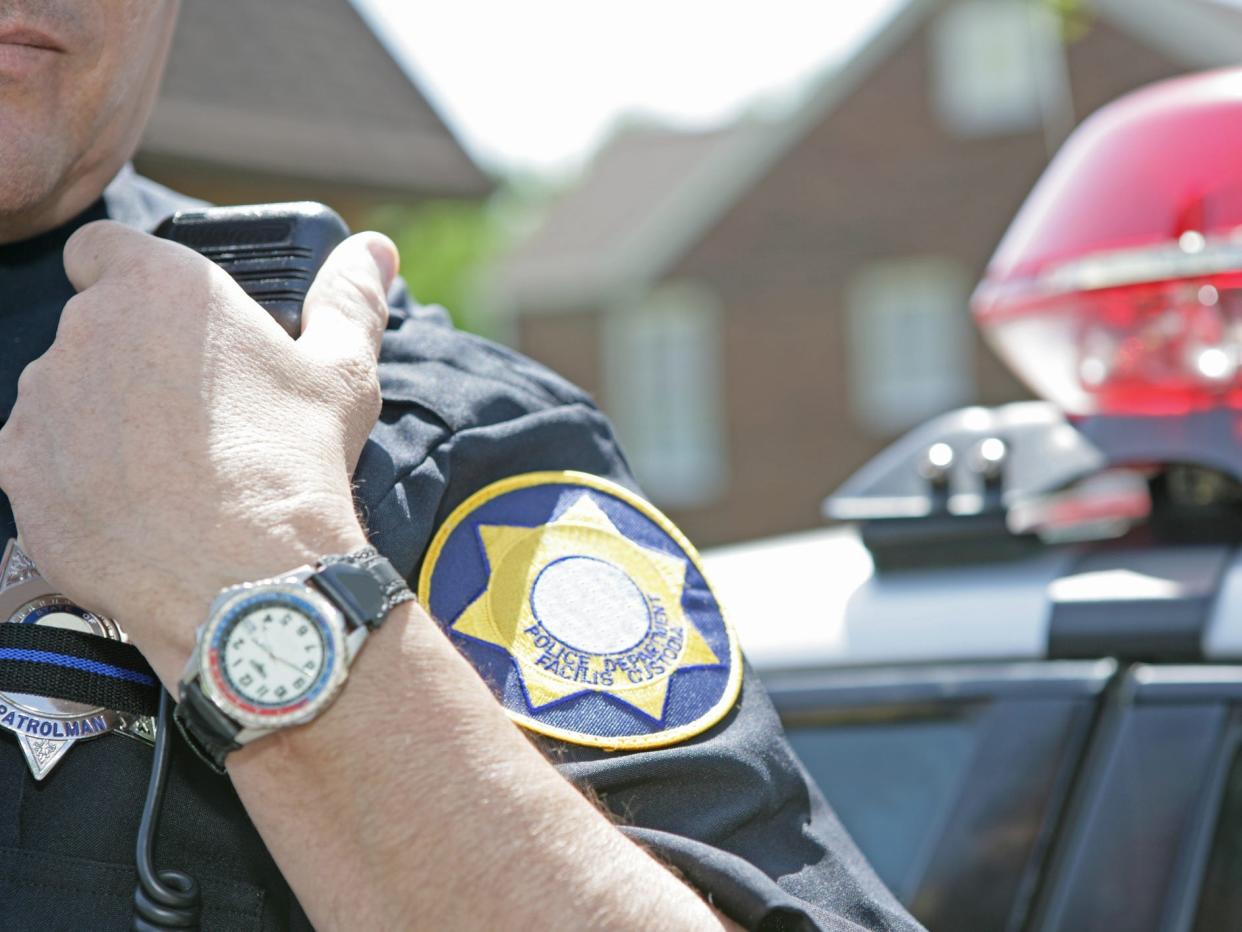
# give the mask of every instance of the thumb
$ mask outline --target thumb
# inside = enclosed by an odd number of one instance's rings
[[[384,235],[372,231],[351,236],[335,248],[318,272],[306,296],[302,316],[302,332],[298,342],[326,358],[367,354],[374,358],[378,356],[381,338],[387,323],[388,309],[387,294],[398,268],[399,258],[395,245]]]

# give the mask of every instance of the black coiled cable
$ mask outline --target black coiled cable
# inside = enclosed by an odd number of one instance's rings
[[[136,843],[136,865],[139,881],[134,893],[131,932],[170,932],[174,930],[198,930],[200,924],[201,892],[195,879],[183,872],[172,870],[156,871],[154,865],[154,846],[159,814],[165,790],[170,750],[170,735],[174,727],[171,718],[169,697],[166,691],[161,691],[154,752],[147,793]]]

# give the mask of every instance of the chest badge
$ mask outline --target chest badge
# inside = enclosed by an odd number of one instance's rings
[[[658,747],[676,743],[706,731],[730,710],[738,694],[742,667],[736,639],[704,575],[693,547],[666,517],[632,492],[605,480],[578,472],[525,474],[493,484],[470,498],[445,521],[428,551],[420,579],[419,598],[481,674],[511,717],[527,729],[572,743],[614,750]]]
[[[0,691],[0,727],[14,734],[36,781],[45,778],[76,742],[115,732],[149,742],[154,740],[154,723],[151,717],[125,713],[68,700],[32,694]],[[0,623],[50,626],[123,641],[127,639],[117,622],[85,610],[53,589],[14,540],[10,540],[0,561]],[[42,663],[56,663],[56,656],[24,657],[35,652],[0,647],[0,663],[36,659]],[[79,663],[75,658],[65,657],[65,663]]]

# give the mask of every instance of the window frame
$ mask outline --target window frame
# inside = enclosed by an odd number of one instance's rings
[[[967,0],[947,7],[934,21],[929,37],[929,90],[933,112],[944,129],[961,138],[987,138],[1035,132],[1047,134],[1052,127],[1058,139],[1073,126],[1073,109],[1068,62],[1058,19],[1053,11],[1021,0]],[[994,89],[1005,85],[995,74],[981,75],[978,63],[968,60],[984,45],[996,46],[999,41],[1002,50],[1022,49],[1017,56],[1002,56],[1008,67],[1021,69],[1024,99],[998,97]]]
[[[604,400],[641,485],[657,504],[669,507],[701,507],[717,501],[727,488],[729,477],[728,419],[725,366],[725,311],[717,297],[704,286],[691,280],[666,281],[648,292],[607,308],[601,330]],[[688,362],[691,373],[700,377],[689,393],[694,409],[690,436],[698,435],[690,469],[666,469],[664,450],[673,444],[652,434],[642,423],[653,408],[635,388],[636,359],[633,347],[651,338],[651,332],[664,324],[671,331],[684,327],[697,332],[692,344],[696,357]]]
[[[1178,844],[1171,850],[1159,849],[1166,859],[1163,869],[1164,891],[1157,908],[1146,913],[1152,920],[1150,928],[1166,932],[1190,932],[1196,922],[1207,864],[1230,766],[1242,743],[1242,667],[1230,665],[1134,665],[1126,669],[1110,690],[1097,732],[1063,821],[1065,826],[1051,854],[1029,928],[1034,932],[1051,932],[1086,919],[1073,913],[1076,884],[1089,878],[1092,852],[1104,849],[1110,836],[1109,803],[1129,793],[1120,780],[1138,774],[1148,783],[1176,772],[1196,788],[1176,810],[1181,821]],[[1119,762],[1128,749],[1127,742],[1136,742],[1138,719],[1151,709],[1182,709],[1201,718],[1195,725],[1203,729],[1210,744],[1197,761],[1176,755],[1157,755],[1150,768],[1121,771]]]
[[[924,667],[843,668],[809,671],[780,671],[765,675],[763,680],[783,721],[789,728],[865,721],[880,714],[905,713],[894,722],[929,716],[940,717],[983,709],[985,717],[962,785],[930,840],[922,871],[904,899],[931,927],[968,928],[961,915],[978,907],[953,891],[956,877],[959,891],[969,888],[988,865],[988,839],[971,837],[998,802],[1008,799],[1006,790],[1033,776],[997,765],[987,754],[1044,702],[1043,710],[1066,718],[1056,758],[1048,760],[1047,784],[1031,785],[1008,812],[1021,813],[1022,806],[1039,806],[1030,846],[1017,869],[1009,862],[1012,897],[991,907],[987,928],[1020,929],[1028,915],[1045,858],[1069,799],[1072,783],[1087,752],[1100,698],[1117,670],[1112,660],[931,665]],[[935,903],[919,897],[933,879],[940,891],[950,890]]]
[[[909,429],[925,420],[971,402],[978,395],[976,349],[969,317],[970,276],[960,260],[932,253],[879,258],[860,267],[849,279],[844,293],[848,347],[849,402],[851,418],[861,429],[875,436],[889,436]]]

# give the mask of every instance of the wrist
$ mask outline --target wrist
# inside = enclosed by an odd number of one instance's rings
[[[415,599],[404,578],[372,547],[365,545],[346,553],[320,554],[302,565],[224,588],[212,602],[204,624],[198,628],[194,648],[179,684],[176,719],[187,739],[204,760],[222,773],[227,755],[250,743],[315,720],[332,705],[346,684],[351,665],[373,633],[379,630],[396,606]]]
[[[280,576],[300,566],[313,565],[324,555],[352,553],[367,545],[366,535],[353,511],[333,516],[327,511],[293,517],[269,525],[261,543],[252,539],[244,546],[239,544],[225,557],[200,555],[198,560],[161,585],[148,586],[151,593],[139,610],[125,613],[125,628],[169,691],[175,696],[181,674],[194,649],[196,631],[206,620],[213,601],[227,587]]]
[[[416,603],[404,603],[395,607],[383,626],[372,634],[350,671],[349,682],[337,700],[315,719],[300,727],[279,730],[264,739],[245,746],[229,755],[229,773],[254,761],[280,769],[308,767],[307,773],[325,776],[330,773],[352,774],[359,762],[330,755],[325,759],[323,748],[336,746],[347,736],[383,726],[376,720],[377,710],[386,710],[392,697],[391,690],[395,669],[404,667],[408,661],[402,658],[404,642],[409,638],[411,626],[425,627],[433,637],[442,638]]]

